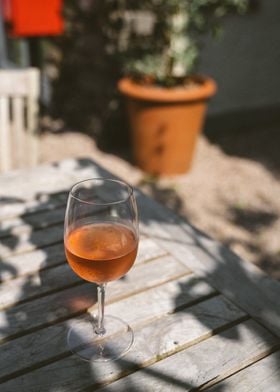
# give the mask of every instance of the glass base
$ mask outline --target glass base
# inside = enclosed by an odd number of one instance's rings
[[[99,361],[104,362],[117,360],[127,353],[133,343],[134,335],[130,326],[122,320],[114,316],[105,316],[104,323],[106,333],[103,335],[96,334],[95,329],[97,325],[97,317],[89,314],[83,318],[75,320],[71,323],[71,327],[68,333],[67,340],[68,346],[72,352],[81,358],[87,361]]]

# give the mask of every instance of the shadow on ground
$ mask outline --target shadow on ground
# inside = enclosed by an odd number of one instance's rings
[[[239,243],[245,250],[249,252],[254,260],[254,263],[258,265],[261,269],[274,278],[280,280],[280,251],[273,251],[263,246],[262,237],[263,234],[272,230],[277,230],[277,226],[274,227],[280,217],[275,213],[260,209],[240,208],[236,206],[229,206],[227,210],[229,220],[236,228],[240,228],[247,232],[249,236],[247,239],[243,238],[237,239],[230,236],[222,241],[224,245],[231,247]]]
[[[221,147],[224,152],[229,155],[239,157],[250,159],[259,162],[268,168],[277,177],[279,177],[280,171],[280,156],[279,152],[280,136],[280,111],[279,107],[274,108],[261,108],[254,110],[243,112],[236,112],[213,117],[209,117],[206,123],[205,132],[209,141]]]

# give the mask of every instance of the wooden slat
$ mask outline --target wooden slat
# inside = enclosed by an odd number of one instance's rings
[[[86,159],[72,159],[29,169],[28,171],[14,172],[5,173],[0,179],[0,203],[1,207],[0,214],[0,219],[3,219],[16,216],[21,215],[34,209],[41,210],[45,210],[50,200],[53,203],[52,194],[65,192],[66,197],[70,188],[77,182],[88,178],[101,177],[113,178],[114,176],[107,171],[100,167],[93,165],[91,160]]]
[[[0,96],[0,171],[7,171],[11,169],[11,137],[10,133],[11,131],[10,127],[9,108],[9,102],[8,97]]]
[[[54,208],[53,204],[49,205],[49,203],[45,204],[44,201],[40,207],[47,206],[42,212],[40,209],[33,211],[28,212],[17,217],[9,218],[0,221],[0,238],[3,238],[14,235],[20,236],[22,233],[23,237],[27,232],[30,233],[35,230],[45,228],[56,225],[63,224],[65,215],[66,208],[66,204],[61,205],[63,206],[58,206],[58,208]],[[105,209],[101,208],[94,214],[102,213]]]
[[[76,274],[74,274],[68,264],[64,263],[64,264],[50,269],[44,270],[39,273],[36,273],[21,277],[5,282],[0,285],[0,309],[5,308],[14,304],[26,301],[46,294],[55,291],[83,282]]]
[[[21,200],[22,207],[20,214],[24,213],[28,207],[28,203],[35,200],[41,195],[48,195],[68,191],[71,186],[84,179],[95,177],[114,177],[103,169],[99,167],[92,165],[91,161],[84,159],[73,159],[33,168],[25,171],[17,172],[12,172],[3,174],[0,179],[0,197],[12,200],[17,199]]]
[[[20,163],[24,163],[22,159],[24,157],[24,161],[33,164],[37,163],[37,151],[35,141],[35,136],[38,131],[38,112],[39,88],[40,82],[39,78],[40,74],[39,70],[34,68],[30,68],[23,70],[0,70],[0,98],[2,102],[11,100],[12,118],[13,121],[7,121],[6,132],[10,132],[10,146],[7,138],[6,141],[6,152],[3,158],[4,162],[3,170],[7,170],[11,169],[11,162],[13,162],[13,168],[20,167]],[[25,124],[25,117],[23,100],[25,100],[27,112],[27,124]],[[29,143],[25,143],[27,137],[30,140]],[[4,147],[1,152],[1,156],[5,151]],[[7,111],[8,118],[10,113]],[[6,108],[10,108],[5,104]]]
[[[157,318],[166,313],[172,312],[177,308],[187,303],[191,304],[194,302],[202,300],[205,297],[212,295],[216,293],[214,289],[206,283],[201,281],[197,281],[195,276],[189,274],[188,276],[175,280],[149,290],[144,291],[140,294],[130,297],[118,303],[112,304],[110,307],[110,314],[124,314],[127,308],[131,310],[131,314],[128,315],[127,322],[133,324],[145,323],[153,319]],[[159,276],[158,269],[152,273],[154,273]],[[146,277],[150,275],[145,275],[145,281],[150,281]]]
[[[39,94],[38,87],[39,89],[39,82],[37,85],[37,89],[30,92],[30,77],[33,78],[34,73],[39,75],[39,71],[35,68],[29,68],[28,70],[24,69],[17,69],[1,70],[0,75],[0,83],[1,87],[0,91],[2,95],[11,95],[11,93],[16,96],[25,96],[30,93],[37,98]]]
[[[29,253],[18,254],[1,259],[1,268],[0,275],[1,281],[6,281],[15,278],[19,276],[33,273],[37,271],[55,266],[65,262],[65,254],[64,249],[62,241],[61,243],[49,246],[43,249],[39,249]]]
[[[109,363],[87,363],[74,356],[61,360],[1,385],[1,391],[7,391],[11,388],[20,385],[22,389],[31,392],[38,390],[43,392],[53,390],[58,383],[60,388],[68,392],[80,390],[99,390],[95,385],[101,382],[111,382],[133,371],[143,363],[150,366],[129,375],[100,390],[104,391],[175,391],[187,391],[235,371],[238,368],[254,361],[266,354],[275,344],[275,337],[251,320],[229,329],[186,349],[161,360],[162,356],[155,358],[154,353],[163,350],[159,348],[172,343],[172,330],[177,324],[170,323],[171,335],[169,340],[169,325],[165,325],[161,330],[161,324],[156,324],[157,329],[148,327],[136,332],[135,342],[132,348],[126,356],[118,361]],[[152,358],[159,361],[152,365],[150,359]],[[185,333],[185,341],[189,340]]]
[[[143,267],[135,268],[131,270],[125,279],[119,280],[108,285],[108,300],[112,299],[115,296],[122,297],[125,295],[130,295],[157,285],[161,284],[161,286],[148,290],[144,293],[133,296],[126,299],[117,305],[117,314],[121,314],[125,310],[120,310],[121,308],[138,306],[144,302],[148,303],[154,299],[154,304],[149,308],[142,309],[142,313],[138,313],[139,321],[147,319],[155,317],[174,308],[173,300],[180,294],[180,283],[184,286],[182,297],[186,295],[190,302],[213,293],[213,289],[205,283],[198,281],[194,288],[192,285],[195,278],[191,275],[180,279],[178,282],[174,281],[162,284],[183,274],[187,274],[190,272],[184,266],[172,259],[169,264],[166,258],[166,264],[163,260],[164,265],[160,267],[163,274],[158,273],[159,265],[159,260],[147,264],[143,264]],[[89,307],[94,305],[96,301],[96,290],[94,284],[84,284],[79,286],[70,288],[47,296],[0,311],[0,339],[5,339],[25,333],[36,328],[68,318],[78,313],[85,312]],[[113,313],[115,305],[111,305]],[[181,299],[180,297],[177,302],[180,303]],[[150,279],[146,278],[151,275]]]
[[[141,333],[151,323],[157,325],[154,334],[157,339],[161,339],[165,332],[159,320],[167,318],[174,319],[178,314],[167,316],[175,307],[182,307],[206,298],[215,292],[210,286],[210,291],[202,288],[206,279],[235,303],[239,305],[275,333],[279,335],[279,284],[269,279],[253,266],[245,264],[225,248],[206,237],[170,212],[140,194],[138,197],[142,227],[147,235],[158,242],[159,246],[194,271],[197,276],[192,275],[154,287],[142,293],[135,291],[135,282],[124,281],[134,291],[127,291],[120,287],[121,295],[134,295],[106,307],[110,313],[128,314],[127,320]],[[245,325],[255,337],[234,327],[230,336],[216,336],[175,354],[142,371],[137,372],[122,381],[128,382],[128,390],[133,390],[134,384],[132,377],[145,373],[145,379],[153,390],[153,378],[158,378],[158,373],[171,377],[171,384],[178,379],[178,384],[174,388],[180,387],[187,390],[189,384],[193,387],[200,385],[208,386],[223,379],[267,354],[270,346],[274,344],[270,335],[252,322],[254,327]],[[30,212],[30,206],[40,209],[42,202],[41,194],[63,192],[77,180],[94,176],[109,176],[103,169],[92,167],[85,159],[78,162],[69,161],[50,167],[35,169],[19,176],[12,172],[0,178],[0,202],[6,200],[2,217],[15,216],[24,212]],[[0,328],[3,338],[19,337],[6,343],[2,347],[15,344],[25,338],[43,336],[46,331],[61,324],[52,325],[49,329],[43,327],[69,317],[86,309],[93,300],[94,291],[86,284],[79,287],[75,287],[21,304],[0,313]],[[102,365],[99,370],[96,364],[92,368],[87,364],[73,357],[58,361],[65,353],[65,347],[63,352],[58,348],[58,357],[43,357],[41,364],[35,365],[38,359],[34,358],[31,366],[45,366],[48,360],[58,360],[54,363],[3,384],[5,390],[54,390],[59,386],[60,390],[74,391],[89,387],[99,380],[108,381],[118,377],[122,377],[127,370],[144,362],[137,355],[141,350],[112,365],[117,366],[117,370]],[[28,263],[24,256],[37,252],[13,254],[13,248],[20,252],[28,252],[38,246],[54,247],[48,242],[39,242],[38,229],[27,234],[31,235],[31,241],[19,235],[21,242],[10,242],[3,265],[6,273],[15,276],[13,268],[6,261],[21,256]],[[173,344],[163,343],[165,356],[176,351],[175,336],[171,334]],[[148,351],[150,334],[144,334],[144,338],[139,338],[140,349],[148,341]],[[149,365],[154,357],[153,349],[145,363]],[[141,286],[138,290],[146,290],[146,280]],[[182,363],[189,371],[182,374]],[[162,269],[158,268],[153,274],[158,276]],[[180,340],[178,351],[184,349]],[[177,330],[176,337],[182,330],[184,336],[184,329]],[[46,194],[45,199],[47,204],[50,198]],[[163,381],[162,390],[167,386]],[[108,286],[113,290],[113,284]]]
[[[20,335],[41,327],[66,318],[78,313],[81,309],[85,309],[95,303],[96,299],[96,291],[94,285],[84,285],[67,289],[62,292],[49,295],[42,298],[36,299],[30,302],[15,306],[6,310],[0,311],[0,340],[6,339]]]
[[[139,330],[135,330],[135,342],[131,349],[130,358],[133,362],[137,361],[138,365],[155,362],[157,358],[207,338],[216,330],[239,320],[244,317],[244,313],[222,297],[217,296],[190,307],[181,312],[165,316]],[[64,322],[47,328],[5,344],[0,347],[1,358],[0,365],[0,380],[11,376],[15,371],[14,363],[17,363],[17,370],[22,372],[35,365],[42,365],[48,361],[70,354],[65,339],[69,326]],[[51,365],[55,375],[59,374],[58,368],[69,369],[68,375],[66,370],[61,372],[60,384],[66,382],[76,385],[76,378],[86,365],[73,357],[62,363],[60,361]],[[97,367],[98,373],[96,381],[104,380],[116,377],[122,372],[122,365],[119,369],[114,366],[110,367],[105,364],[103,373],[101,366]],[[44,373],[49,374],[49,366],[38,371],[33,377],[33,373],[26,376],[25,380],[35,379],[35,383],[44,384]],[[132,311],[128,307],[122,316],[125,320]],[[20,360],[24,351],[24,361]],[[32,381],[29,386],[32,387]],[[109,374],[112,369],[113,373]]]
[[[166,250],[159,247],[157,243],[151,239],[149,238],[140,238],[139,246],[138,251],[137,258],[137,262],[144,262],[163,256],[167,254]]]
[[[215,287],[241,306],[254,317],[271,328],[275,333],[279,334],[280,316],[277,301],[280,296],[279,282],[269,279],[254,266],[241,260],[226,248],[204,236],[184,221],[161,206],[142,195],[138,199],[140,210],[140,216],[148,234],[155,237],[159,237],[160,246],[171,252],[197,274],[209,280]],[[60,163],[56,166],[44,166],[27,172],[20,176],[6,175],[1,178],[0,187],[0,196],[19,197],[23,195],[26,201],[32,199],[39,192],[45,192],[47,188],[50,193],[64,190],[78,179],[96,176],[112,176],[102,169],[85,160],[68,160]]]
[[[35,229],[45,228],[52,225],[56,224],[63,223],[64,219],[66,206],[58,207],[58,208],[36,213],[28,214],[18,217],[11,219],[7,219],[1,222],[0,223],[0,237],[1,238],[11,235],[17,235],[26,232],[30,232]]]
[[[27,98],[27,143],[29,155],[28,160],[30,165],[33,166],[38,163],[38,155],[39,157],[38,150],[39,146],[38,131],[38,124],[39,104],[38,100],[39,94],[40,76],[39,72],[34,72],[29,74],[30,92]]]
[[[156,240],[161,247],[165,249],[186,265],[199,276],[208,281],[218,290],[244,309],[249,314],[280,337],[280,309],[279,305],[280,291],[280,282],[273,280],[254,265],[243,260],[232,252],[226,247],[210,238],[190,225],[184,220],[180,218],[162,206],[145,196],[141,195],[138,199],[138,204],[140,208],[140,214],[142,221],[142,231]]]
[[[64,222],[65,212],[66,205],[54,209],[52,205],[50,210],[29,214],[28,214],[10,219],[6,219],[0,222],[0,238],[3,245],[7,242],[7,246],[11,248],[8,243],[14,242],[14,237],[16,236],[19,242],[23,242],[24,237],[25,238],[35,230],[44,229],[48,228],[49,226],[58,225],[62,226]],[[142,236],[140,237],[139,252],[144,254],[145,252],[147,260],[153,257],[158,257],[158,255],[162,255],[168,253],[158,245],[156,242]],[[39,243],[35,245],[40,246],[40,241]],[[3,240],[6,236],[6,240]]]
[[[208,388],[209,392],[219,392],[223,391],[234,392],[238,391],[239,392],[265,392],[279,392],[280,380],[280,351],[272,354],[249,367],[243,370],[221,382],[213,387],[209,389]]]
[[[34,236],[34,229],[47,229],[49,226],[58,225],[62,226],[64,221],[65,211],[65,206],[49,211],[45,211],[11,219],[7,219],[1,222],[0,223],[0,238],[2,238],[1,244],[10,249],[6,250],[2,249],[1,255],[7,257],[7,251],[9,255],[17,252],[18,247],[20,247],[21,251],[32,250],[33,246],[29,243],[34,241],[35,248],[40,247],[41,243],[40,240],[41,236],[39,234],[38,241]],[[139,246],[140,257],[148,260],[150,259],[167,253],[164,249],[160,248],[156,242],[141,236]],[[27,243],[27,248],[23,245]],[[62,239],[60,235],[58,239]],[[40,232],[44,234],[44,231]],[[16,242],[19,244],[14,244]]]
[[[6,258],[15,254],[20,253],[28,252],[32,251],[36,249],[45,247],[55,243],[63,241],[63,223],[58,225],[49,227],[32,232],[28,232],[20,233],[17,235],[12,235],[8,237],[1,240],[0,247],[0,253],[2,258]]]
[[[145,369],[139,371],[112,384],[107,387],[101,389],[101,391],[121,391],[130,390],[131,387],[140,392],[148,389],[155,392],[160,391],[169,391],[172,384],[172,391],[189,391],[211,381],[217,380],[255,361],[267,353],[277,343],[275,337],[259,326],[254,321],[250,320],[217,335],[199,344],[188,349],[173,355]]]
[[[25,130],[24,117],[24,97],[16,96],[11,99],[12,104],[12,108],[13,130],[14,144],[13,153],[16,157],[17,167],[22,167],[26,161],[29,153],[26,148]]]
[[[6,220],[9,220],[19,219],[20,223],[24,222],[27,218],[32,220],[32,214],[36,214],[42,212],[42,211],[47,212],[51,211],[62,206],[65,207],[68,195],[68,192],[60,192],[62,193],[47,194],[45,193],[37,194],[36,199],[26,200],[23,198],[0,195],[0,225],[5,229],[5,224],[7,230],[9,227],[9,221],[8,221],[6,225]],[[1,184],[2,182],[0,177],[0,193],[1,195]]]
[[[4,282],[0,286],[0,309],[5,308],[13,304],[26,301],[26,300],[44,295],[51,292],[61,290],[64,288],[77,284],[86,283],[73,273],[71,269],[66,262],[61,265],[34,273],[26,275]],[[149,268],[153,268],[152,266],[158,265],[162,271],[161,276],[165,281],[168,275],[175,276],[183,271],[185,273],[189,270],[184,266],[177,262],[173,258],[167,257],[162,257],[149,266],[143,267],[139,270],[135,271],[135,277],[138,281],[141,278],[143,273],[149,273]],[[148,261],[147,254],[141,253],[137,257],[135,263],[135,267]],[[153,284],[154,279],[152,278],[147,282]],[[155,253],[150,252],[150,255],[154,255]],[[149,260],[155,260],[153,257]],[[138,287],[137,283],[134,288]],[[156,278],[159,282],[159,277]],[[143,242],[149,242],[144,240]]]
[[[22,275],[31,274],[45,269],[54,267],[64,262],[65,262],[65,255],[63,243],[61,241],[60,243],[48,246],[42,249],[35,250],[29,253],[22,253],[7,257],[1,260],[0,281],[6,281],[18,277]],[[139,249],[137,257],[137,263],[142,263],[161,256],[166,255],[167,252],[159,247],[156,243],[148,238],[144,238],[140,240]]]

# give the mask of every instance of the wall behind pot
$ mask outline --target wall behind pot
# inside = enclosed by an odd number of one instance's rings
[[[238,16],[228,17],[224,24],[224,32],[221,39],[215,40],[211,37],[206,37],[198,71],[211,76],[218,82],[219,92],[209,105],[208,117],[218,125],[220,119],[224,120],[229,119],[232,126],[239,125],[252,125],[262,122],[280,120],[280,1],[276,0],[254,1],[255,7],[251,12],[242,17]]]

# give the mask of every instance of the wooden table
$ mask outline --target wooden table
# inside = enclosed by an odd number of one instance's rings
[[[141,222],[141,244],[136,264],[125,278],[108,285],[106,312],[120,316],[131,324],[135,333],[135,344],[124,358],[112,363],[88,363],[69,353],[66,343],[66,335],[72,319],[81,315],[89,308],[96,309],[96,290],[93,284],[85,283],[72,273],[65,260],[63,245],[63,223],[67,193],[72,184],[84,178],[111,175],[90,160],[70,160],[25,171],[9,173],[0,177],[0,269],[2,282],[0,286],[0,359],[0,391],[56,392],[75,391],[186,391],[197,389],[215,391],[280,391],[280,353],[279,348],[280,326],[280,283],[272,280],[248,263],[244,262],[228,250],[141,193],[137,193]]]

